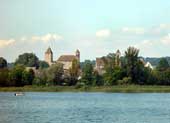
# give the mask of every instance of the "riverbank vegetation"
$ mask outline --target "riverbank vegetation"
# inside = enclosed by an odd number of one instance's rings
[[[161,59],[155,69],[150,68],[145,66],[142,60],[139,56],[139,50],[133,47],[129,47],[125,52],[125,55],[119,58],[118,59],[115,53],[111,53],[106,56],[102,58],[104,62],[104,73],[100,74],[95,70],[93,65],[90,60],[86,60],[80,68],[80,63],[75,59],[72,63],[72,67],[67,71],[63,71],[63,65],[59,63],[49,66],[45,61],[40,61],[36,55],[32,53],[25,53],[19,56],[15,62],[12,68],[7,68],[7,62],[4,58],[0,57],[0,86],[5,88],[1,88],[1,90],[8,90],[8,87],[13,90],[21,89],[29,91],[29,89],[35,91],[43,90],[54,91],[59,91],[66,90],[76,91],[88,89],[86,90],[91,91],[101,91],[105,91],[110,92],[108,91],[120,92],[124,91],[141,92],[157,91],[160,92],[162,91],[169,92],[169,87],[164,87],[170,85],[170,66],[167,60],[164,58]],[[152,86],[157,85],[159,86]]]
[[[170,86],[161,86],[155,85],[157,86],[143,85],[116,85],[114,86],[85,86],[81,87],[73,86],[32,86],[14,87],[0,87],[0,92],[99,92],[116,93],[169,93],[170,91]]]

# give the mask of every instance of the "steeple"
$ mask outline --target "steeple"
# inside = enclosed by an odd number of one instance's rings
[[[121,51],[120,53],[119,48],[116,52],[116,57],[115,62],[117,66],[121,66],[121,58],[120,60],[121,56]]]
[[[80,62],[80,52],[77,48],[76,52],[76,56]]]
[[[120,58],[121,57],[121,53],[119,49],[116,51],[116,56]]]
[[[51,54],[49,53],[53,54],[53,53],[50,47],[48,47],[48,48],[45,53]]]
[[[53,60],[53,53],[50,47],[49,46],[45,53],[45,60],[50,66],[52,64]]]

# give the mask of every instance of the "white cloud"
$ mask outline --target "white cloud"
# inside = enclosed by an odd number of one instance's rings
[[[147,31],[143,28],[139,27],[132,28],[134,27],[124,27],[123,29],[122,27],[122,32],[126,33],[139,34],[143,34]]]
[[[48,33],[48,34],[41,36],[34,36],[32,37],[32,41],[43,41],[44,43],[48,43],[50,41],[56,41],[64,39],[63,38],[63,37],[57,34],[52,34]]]
[[[144,40],[139,43],[135,45],[135,47],[145,49],[145,48],[149,48],[153,46],[154,45],[153,41],[149,40]]]
[[[15,41],[14,39],[10,39],[8,40],[0,40],[0,47],[5,47],[13,44]]]
[[[170,45],[170,34],[168,34],[168,35],[164,37],[160,40],[163,44],[168,45]]]
[[[110,36],[111,35],[111,31],[108,29],[103,29],[96,32],[96,37],[102,38],[106,38]]]

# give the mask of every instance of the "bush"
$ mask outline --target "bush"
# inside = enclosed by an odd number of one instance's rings
[[[132,81],[131,77],[125,77],[121,80],[119,80],[117,81],[118,85],[126,85],[131,83]]]
[[[85,83],[81,82],[77,82],[76,86],[74,87],[77,89],[81,88],[85,86]]]

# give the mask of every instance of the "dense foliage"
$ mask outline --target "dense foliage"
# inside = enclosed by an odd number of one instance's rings
[[[21,55],[19,55],[19,56],[15,62],[15,66],[16,65],[18,64],[23,65],[27,67],[38,67],[38,65],[39,61],[36,55],[32,53],[25,53]]]
[[[7,66],[7,61],[2,57],[0,57],[0,69],[8,67]]]

